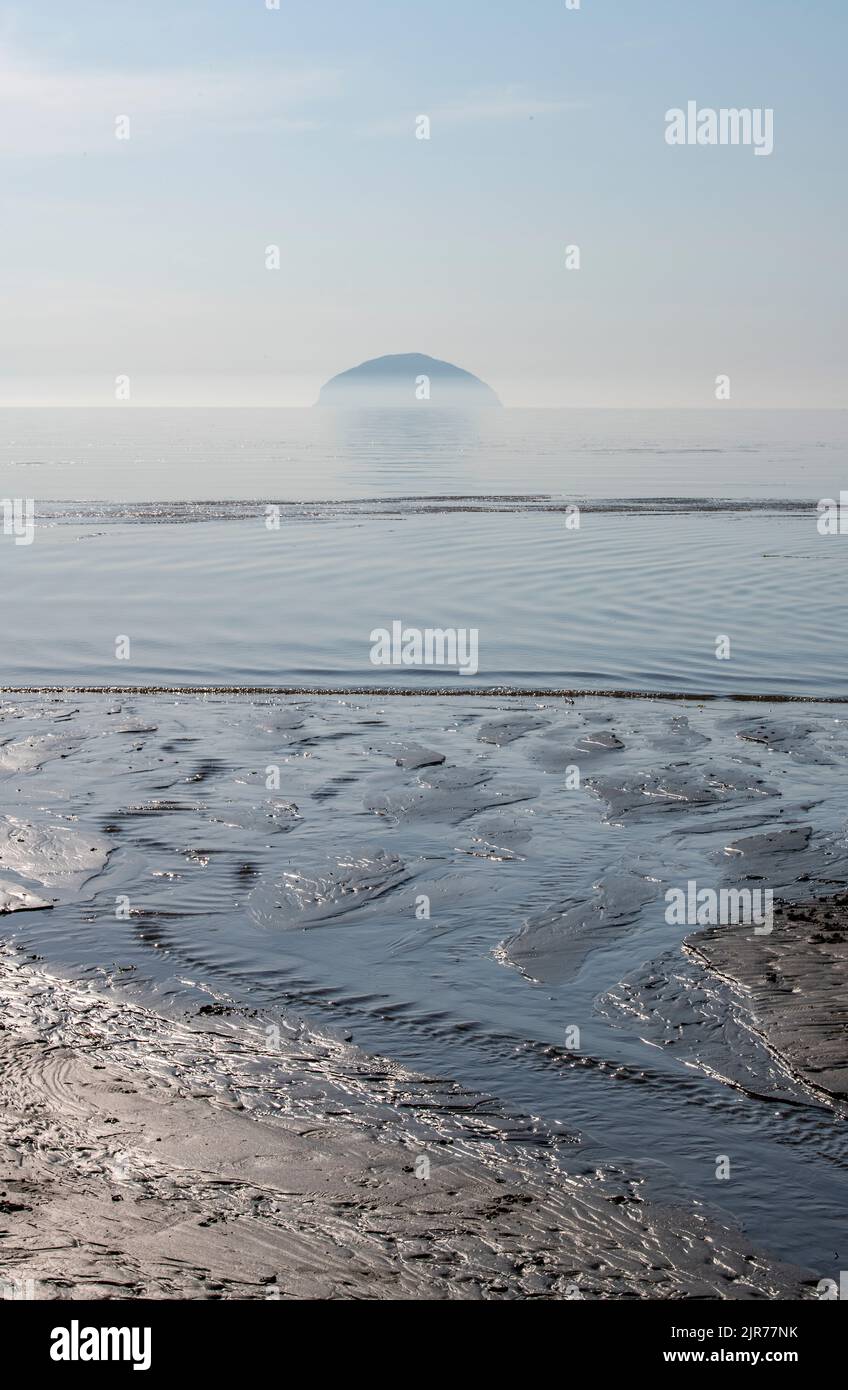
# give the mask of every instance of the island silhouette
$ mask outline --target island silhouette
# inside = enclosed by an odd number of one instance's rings
[[[385,407],[415,407],[422,404],[440,407],[471,409],[500,407],[501,402],[493,390],[473,374],[448,362],[420,353],[388,355],[366,361],[333,377],[322,387],[316,405],[338,408]]]

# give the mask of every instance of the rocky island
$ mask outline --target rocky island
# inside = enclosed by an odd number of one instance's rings
[[[500,407],[500,400],[491,388],[471,373],[450,363],[419,353],[388,355],[366,361],[335,376],[322,387],[316,405],[335,408],[414,407],[424,404],[432,406],[465,409]]]

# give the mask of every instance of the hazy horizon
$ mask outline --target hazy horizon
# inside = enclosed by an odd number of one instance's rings
[[[845,196],[840,170],[845,121],[840,92],[847,14],[837,0],[819,0],[814,23],[789,0],[683,8],[674,0],[583,0],[579,10],[541,0],[532,17],[509,4],[376,4],[356,11],[336,0],[317,6],[185,2],[176,12],[160,0],[116,15],[106,0],[81,0],[71,14],[54,0],[36,8],[8,5],[0,22],[0,156],[4,179],[2,405],[111,405],[118,378],[129,377],[132,405],[312,406],[324,382],[365,359],[416,351],[455,363],[487,382],[507,407],[843,407],[846,357],[841,259]],[[773,149],[675,147],[667,141],[666,115],[689,104],[773,111]],[[715,401],[716,380],[730,378],[731,399]],[[579,268],[568,266],[568,247],[579,247]]]
[[[22,401],[13,403],[0,403],[0,410],[102,410],[106,411],[135,410],[255,410],[304,411],[313,409],[316,403],[300,405],[261,404],[196,402],[188,401],[180,403],[144,402],[130,402],[123,404],[111,403],[52,401],[47,403]],[[501,408],[509,411],[592,412],[693,413],[711,408],[697,405],[682,406],[576,405],[506,405]],[[727,411],[740,414],[748,412],[799,413],[840,413],[848,408],[843,406],[765,406],[727,405]],[[400,409],[405,407],[367,407],[363,410]]]

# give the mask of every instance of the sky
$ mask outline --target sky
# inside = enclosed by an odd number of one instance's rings
[[[392,352],[424,352],[456,363],[486,380],[509,406],[696,407],[715,403],[718,377],[729,377],[729,407],[846,406],[845,146],[844,71],[848,16],[843,0],[595,0],[415,0],[255,0],[42,1],[0,8],[0,404],[116,405],[116,380],[131,405],[312,405],[324,380],[362,360]],[[700,108],[771,108],[775,150],[762,158],[749,146],[668,145],[666,113],[693,100]],[[567,267],[568,246],[579,247],[579,269]],[[421,115],[429,118],[429,139],[417,139]]]

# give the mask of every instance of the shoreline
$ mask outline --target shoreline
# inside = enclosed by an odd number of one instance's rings
[[[814,1277],[758,1254],[739,1235],[692,1209],[666,1208],[641,1199],[636,1183],[582,1174],[545,1184],[519,1164],[498,1170],[464,1153],[454,1159],[445,1125],[431,1127],[420,1114],[413,1127],[396,1107],[377,1117],[342,1099],[310,1117],[296,1103],[273,1118],[258,1118],[211,1080],[227,1082],[228,1057],[244,1065],[248,1041],[182,1023],[49,975],[5,949],[0,956],[0,1283],[36,1298],[288,1299],[292,1298],[793,1299],[816,1296]],[[206,1067],[197,1072],[162,1069],[189,1048]],[[304,1067],[300,1043],[282,1059],[293,1079]],[[385,1075],[392,1065],[363,1058],[364,1067]],[[416,1176],[424,1157],[430,1164],[426,1180]]]
[[[848,1102],[848,976],[848,894],[844,893],[796,904],[782,903],[775,906],[773,932],[756,936],[744,925],[711,927],[686,938],[683,950],[730,986],[748,1017],[749,1027],[788,1071],[819,1098],[838,1106]]]
[[[656,702],[809,704],[813,705],[848,704],[848,695],[819,695],[759,692],[710,692],[540,687],[497,686],[481,687],[446,686],[315,686],[229,685],[225,684],[176,686],[154,684],[144,685],[57,685],[33,685],[0,686],[0,696],[60,696],[99,695],[132,697],[155,695],[202,696],[248,696],[293,697],[324,696],[395,698],[444,698],[454,697],[496,699],[617,699]]]
[[[0,852],[12,950],[0,951],[0,1277],[38,1284],[39,1297],[742,1298],[806,1297],[829,1268],[830,1237],[813,1197],[804,1223],[812,1162],[820,1191],[835,1203],[845,1140],[815,1093],[770,1056],[753,996],[769,992],[761,951],[789,951],[780,930],[747,959],[725,928],[708,961],[653,927],[662,883],[696,862],[721,881],[731,846],[746,880],[800,885],[805,895],[845,890],[848,862],[840,833],[842,798],[825,801],[848,752],[838,711],[802,723],[716,708],[682,714],[667,701],[630,711],[509,700],[495,717],[471,696],[467,704],[346,702],[49,700],[5,704],[0,762],[7,798]],[[599,855],[599,870],[539,882],[560,853],[563,832],[571,832],[574,859],[612,833],[622,848]],[[776,1216],[756,1177],[773,1156],[794,1198]],[[733,1188],[712,1180],[715,1121],[735,1162]],[[560,797],[562,775],[575,761],[585,768],[586,804]],[[599,1028],[584,1050],[564,1046],[563,1018]],[[762,1100],[810,1107],[774,1130]],[[810,955],[823,1013],[833,1006]],[[630,1043],[612,1033],[623,1017]]]

